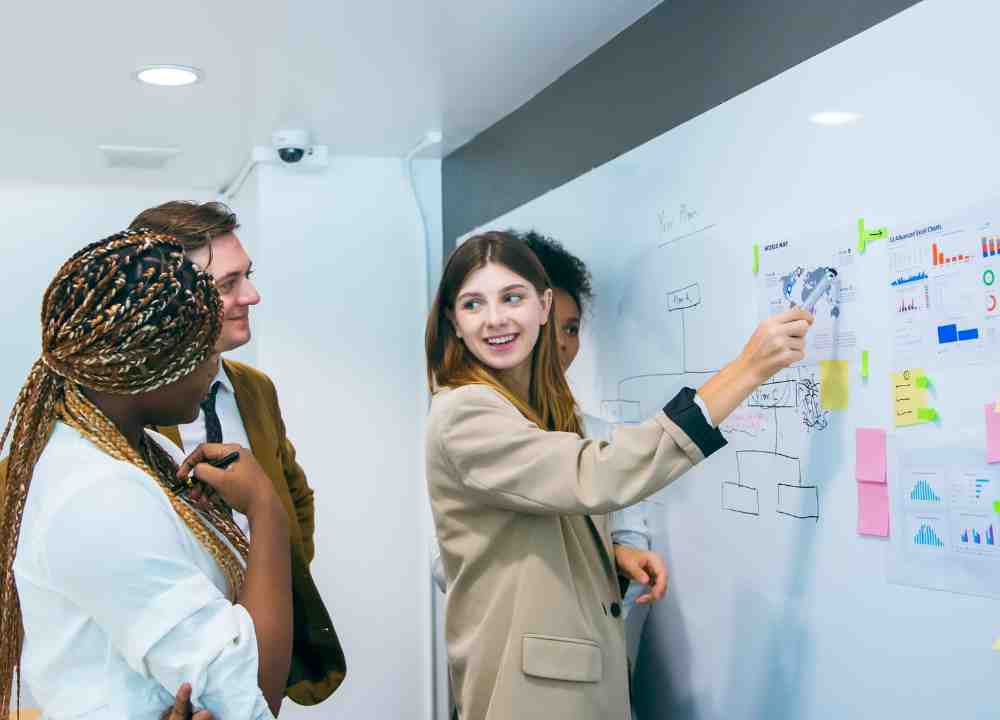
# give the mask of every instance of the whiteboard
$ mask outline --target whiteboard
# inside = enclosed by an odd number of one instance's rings
[[[996,75],[1000,5],[986,1],[927,0],[479,229],[534,228],[561,241],[593,270],[597,296],[570,379],[583,411],[622,421],[651,415],[685,384],[696,387],[738,351],[758,320],[759,278],[753,273],[752,247],[792,238],[824,244],[832,236],[850,245],[858,218],[870,226],[917,227],[1000,195],[1000,87]],[[889,581],[890,540],[858,535],[854,450],[855,427],[881,427],[921,448],[984,447],[983,402],[1000,399],[999,357],[979,357],[958,367],[925,367],[934,377],[938,423],[894,430],[889,373],[906,359],[894,358],[887,241],[879,241],[857,257],[856,346],[842,355],[849,363],[849,409],[833,413],[815,408],[818,368],[794,367],[754,399],[765,413],[745,407],[729,446],[649,500],[655,546],[670,567],[670,589],[645,626],[636,675],[636,709],[640,718],[1000,718],[1000,654],[990,647],[1000,632],[1000,601],[993,597],[919,588]],[[806,121],[812,113],[828,109],[860,111],[864,119],[849,127],[823,128]],[[870,378],[861,380],[856,351],[869,350]],[[726,483],[738,485],[727,501]]]

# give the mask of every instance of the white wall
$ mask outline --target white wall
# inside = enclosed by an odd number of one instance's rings
[[[312,709],[285,702],[281,718],[411,719],[430,716],[430,605],[426,538],[431,533],[424,478],[422,439],[426,400],[423,347],[426,306],[424,240],[417,212],[399,159],[340,157],[322,174],[297,174],[284,168],[264,166],[257,170],[259,236],[255,262],[262,300],[254,315],[259,367],[275,380],[286,424],[316,496],[316,558],[311,569],[345,648],[348,665],[347,681],[330,700]],[[440,161],[416,161],[422,199],[431,221],[431,242],[440,245]]]

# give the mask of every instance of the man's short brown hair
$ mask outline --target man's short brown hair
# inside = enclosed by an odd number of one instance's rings
[[[145,228],[157,233],[172,235],[188,251],[203,247],[216,237],[232,232],[239,227],[237,216],[228,206],[220,202],[171,201],[145,210],[138,215],[129,226],[130,231]]]

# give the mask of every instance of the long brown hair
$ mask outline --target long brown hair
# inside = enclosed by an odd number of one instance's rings
[[[555,323],[551,321],[541,327],[539,337],[532,352],[531,369],[530,404],[526,403],[502,381],[496,372],[479,361],[457,336],[447,312],[454,313],[456,297],[469,274],[491,262],[502,265],[528,281],[541,296],[552,285],[542,265],[524,242],[506,233],[493,231],[472,237],[453,251],[447,260],[435,299],[429,314],[425,338],[428,382],[432,393],[440,387],[456,387],[469,384],[484,384],[494,389],[510,401],[527,418],[543,429],[582,433],[575,402],[558,358],[558,343]]]
[[[11,437],[6,479],[0,491],[0,708],[9,708],[15,673],[19,696],[23,626],[13,567],[26,502],[35,466],[58,420],[70,426],[108,455],[139,467],[163,487],[175,511],[218,563],[229,582],[231,599],[235,600],[245,572],[239,559],[211,528],[219,530],[246,560],[248,545],[244,536],[225,513],[209,510],[200,515],[176,494],[176,465],[160,446],[143,438],[142,453],[131,446],[114,423],[84,395],[80,387],[127,396],[151,391],[186,377],[212,353],[222,325],[222,302],[211,278],[184,258],[184,248],[170,236],[128,231],[94,243],[74,254],[59,270],[45,293],[42,308],[42,351],[18,395],[0,440],[0,452]]]

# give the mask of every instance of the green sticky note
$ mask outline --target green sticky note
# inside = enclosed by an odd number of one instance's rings
[[[869,376],[869,352],[866,350],[861,352],[861,377],[867,379]]]
[[[873,229],[866,229],[864,219],[860,218],[858,221],[858,250],[862,253],[866,252],[867,243],[887,238],[889,233],[888,228],[884,227]]]
[[[926,376],[920,376],[916,378],[915,383],[916,387],[923,388],[925,389],[930,387],[931,383],[929,378]]]
[[[759,244],[753,244],[753,273],[756,274],[759,272],[760,258],[760,248]]]
[[[848,409],[849,399],[848,364],[847,360],[825,360],[821,362],[820,383],[820,396],[822,409],[829,410],[844,410]]]
[[[917,413],[918,419],[925,421],[935,421],[939,418],[937,411],[933,408],[924,407],[918,409]]]
[[[995,500],[993,505],[994,509],[995,512],[1000,513],[1000,500]]]

